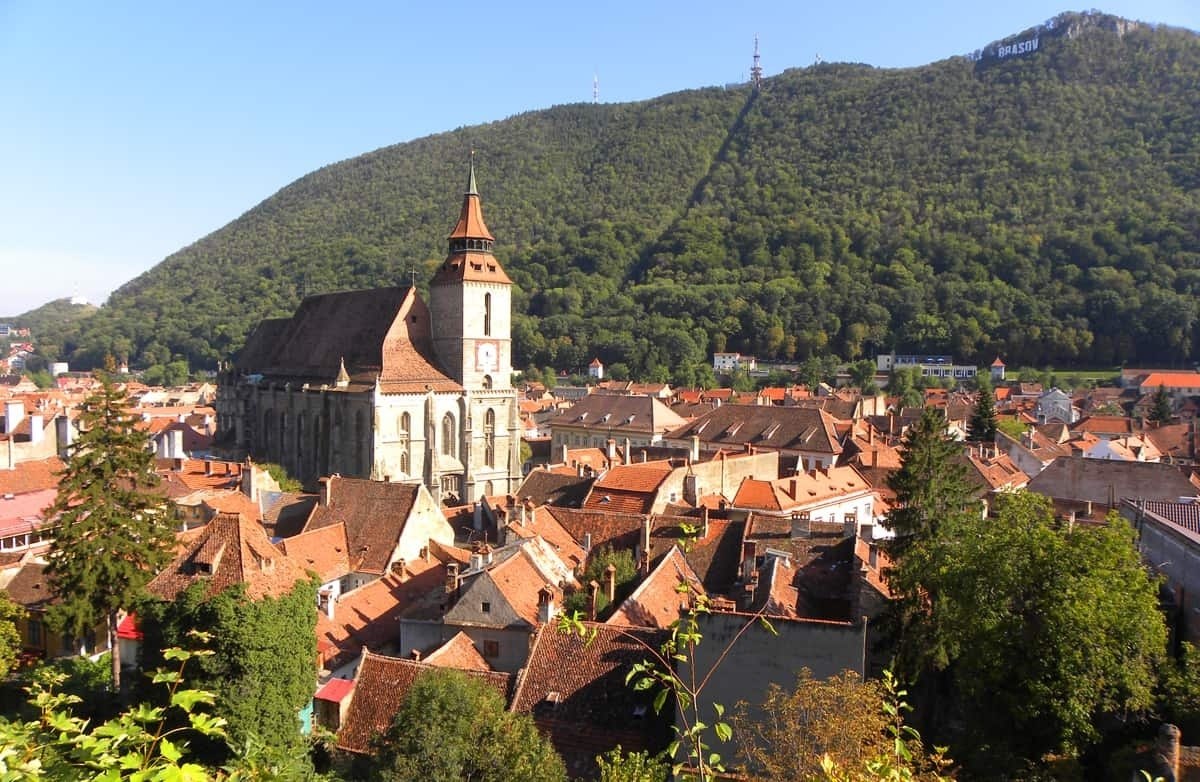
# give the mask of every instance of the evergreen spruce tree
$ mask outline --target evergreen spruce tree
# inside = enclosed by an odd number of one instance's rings
[[[981,442],[994,442],[997,434],[997,422],[994,397],[992,390],[989,384],[984,383],[980,385],[979,394],[974,410],[968,424],[968,430],[970,439]]]
[[[80,435],[70,447],[65,468],[61,474],[58,495],[47,516],[54,519],[46,572],[56,600],[48,618],[52,626],[79,637],[100,624],[105,624],[111,651],[114,690],[120,693],[120,657],[116,634],[119,611],[131,608],[147,581],[166,563],[174,538],[167,516],[164,499],[150,492],[158,481],[146,435],[136,427],[138,420],[129,410],[126,394],[108,375],[102,375],[99,387],[82,402],[79,419]]]
[[[1149,416],[1149,420],[1154,423],[1161,425],[1169,424],[1173,416],[1171,401],[1164,386],[1160,385],[1154,396],[1152,408]]]
[[[948,651],[940,645],[940,636],[931,621],[938,594],[931,576],[944,568],[945,540],[953,538],[977,516],[978,505],[967,477],[967,466],[960,460],[961,446],[947,435],[945,420],[941,412],[933,408],[926,408],[921,418],[908,429],[901,447],[902,465],[887,479],[888,486],[896,493],[896,499],[883,524],[895,534],[884,547],[894,566],[887,572],[888,584],[894,595],[893,614],[901,655],[898,663],[906,675],[912,675],[929,665],[939,669],[945,665]]]

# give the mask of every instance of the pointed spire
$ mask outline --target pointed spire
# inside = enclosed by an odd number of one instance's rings
[[[350,379],[345,364],[343,355],[340,360],[340,367],[334,384],[339,388],[343,388],[349,386]]]
[[[478,193],[476,184],[474,164],[474,157],[475,153],[473,148],[470,153],[469,173],[469,177],[466,195],[473,195],[478,196]]]

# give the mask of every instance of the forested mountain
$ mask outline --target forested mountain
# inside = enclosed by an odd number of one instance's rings
[[[516,283],[515,364],[580,368],[594,355],[644,376],[689,382],[714,348],[785,359],[832,352],[850,360],[883,349],[952,352],[965,359],[1046,364],[1184,363],[1200,348],[1196,296],[1200,289],[1200,40],[1195,34],[1094,15],[1065,15],[1000,43],[1039,42],[1016,55],[993,44],[977,54],[904,70],[825,64],[786,72],[751,87],[697,89],[635,104],[560,106],[389,147],[313,172],[116,291],[101,312],[58,336],[50,347],[85,365],[111,351],[144,366],[184,356],[197,368],[229,358],[259,318],[289,314],[304,293],[408,282],[411,269],[424,288],[457,212],[469,150],[474,149],[483,202],[500,260]]]

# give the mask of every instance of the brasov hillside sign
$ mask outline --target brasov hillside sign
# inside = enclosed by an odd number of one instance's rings
[[[1035,37],[1030,39],[1010,44],[1002,44],[997,46],[996,53],[997,58],[1003,58],[1031,53],[1038,49],[1039,42],[1039,38]]]

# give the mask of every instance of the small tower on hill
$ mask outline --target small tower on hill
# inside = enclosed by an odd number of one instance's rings
[[[759,50],[759,41],[758,36],[756,33],[754,47],[753,62],[751,70],[751,80],[754,90],[757,91],[761,88],[763,71],[761,66]]]

